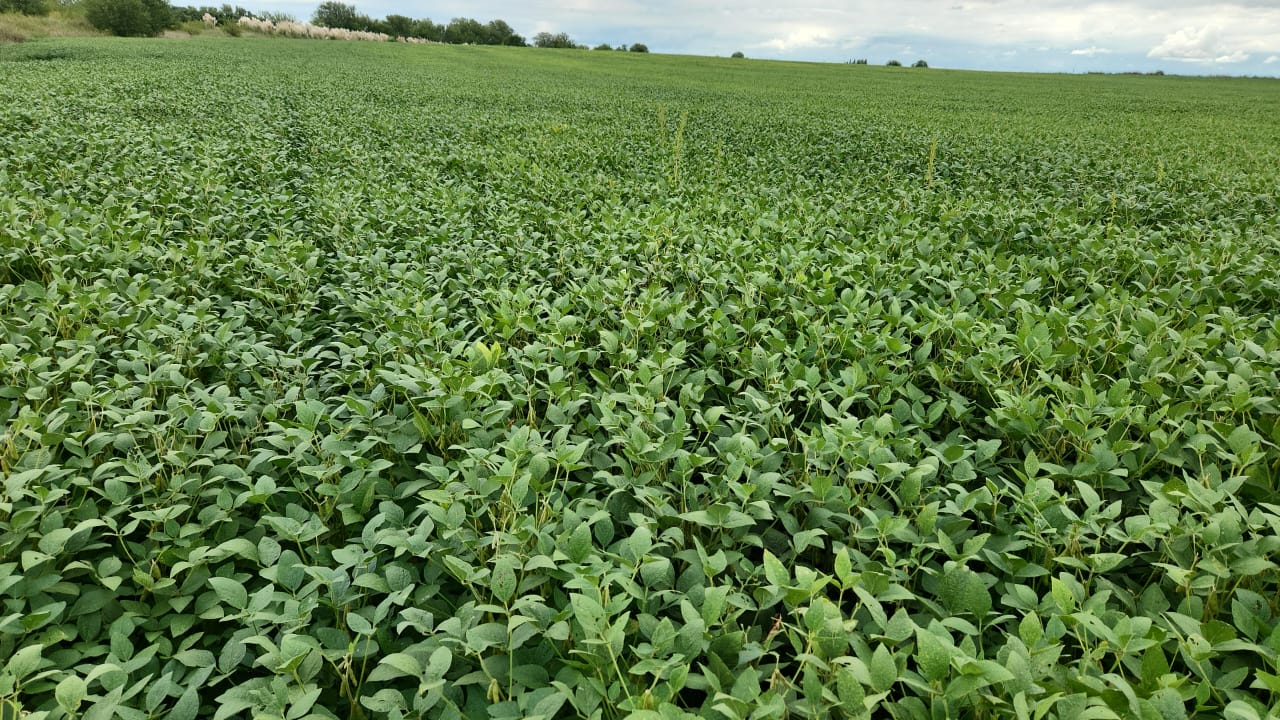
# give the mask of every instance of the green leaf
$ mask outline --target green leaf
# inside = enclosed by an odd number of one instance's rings
[[[779,587],[785,587],[789,586],[791,580],[790,575],[779,559],[766,549],[763,554],[763,565],[766,578],[771,585]]]
[[[930,682],[940,681],[946,678],[950,670],[951,651],[948,645],[931,630],[917,627],[916,632],[917,643],[916,652],[916,662],[922,676]]]
[[[423,669],[420,662],[415,658],[405,653],[397,652],[389,654],[381,659],[378,665],[369,676],[369,680],[377,682],[403,677],[420,678],[423,674]]]
[[[5,666],[6,673],[20,680],[35,672],[41,664],[43,645],[29,645],[16,651],[10,658]]]
[[[574,617],[590,637],[596,637],[602,635],[606,615],[605,611],[598,601],[583,594],[577,593],[569,596],[574,613]]]
[[[374,626],[369,620],[359,613],[355,612],[349,612],[346,616],[346,625],[354,632],[363,636],[370,636],[374,634],[375,630]]]
[[[520,565],[518,561],[511,555],[501,555],[495,562],[491,577],[491,588],[496,598],[504,603],[508,602],[515,592],[517,584],[517,577],[516,572]]]
[[[208,582],[213,589],[219,600],[237,609],[244,609],[248,603],[247,591],[241,583],[233,579],[215,576],[209,578]]]
[[[1044,635],[1044,629],[1039,617],[1035,611],[1031,611],[1020,620],[1018,634],[1022,642],[1030,648],[1035,648],[1040,642]]]
[[[869,665],[869,671],[872,689],[878,692],[887,692],[898,679],[898,671],[896,663],[892,655],[885,645],[881,644],[876,647]]]
[[[60,554],[73,533],[71,529],[65,528],[57,528],[45,534],[40,540],[38,544],[40,551],[48,555],[53,556]]]
[[[1225,720],[1263,720],[1263,715],[1256,709],[1248,703],[1242,700],[1232,700],[1225,709],[1223,716]]]
[[[836,684],[837,696],[843,709],[851,713],[860,713],[864,711],[865,692],[861,684],[857,682],[852,672],[847,667],[840,667],[836,672]]]
[[[991,610],[992,602],[990,594],[978,573],[962,566],[956,565],[944,572],[939,589],[940,598],[951,612],[968,612],[981,619]]]
[[[70,675],[59,682],[55,689],[55,697],[59,706],[69,714],[75,714],[87,693],[87,687],[83,679],[75,675]]]
[[[506,646],[508,639],[508,630],[500,623],[486,623],[470,629],[466,632],[467,648],[475,652],[482,652],[491,647]]]
[[[1185,705],[1178,691],[1171,688],[1161,688],[1152,693],[1149,699],[1152,704],[1160,714],[1162,720],[1185,720],[1188,716]]]
[[[434,651],[430,655],[425,673],[425,677],[432,680],[438,680],[444,678],[450,667],[452,662],[452,653],[448,647],[440,647]]]
[[[1255,446],[1260,442],[1261,438],[1258,434],[1246,426],[1236,426],[1227,437],[1227,444],[1235,455],[1239,456]]]
[[[565,547],[565,553],[573,563],[583,562],[592,551],[592,538],[590,526],[586,523],[579,523],[571,533]]]
[[[389,589],[393,592],[398,592],[407,588],[413,584],[414,576],[410,571],[403,567],[396,565],[389,565],[385,571],[385,575]]]
[[[199,695],[195,687],[189,687],[179,698],[164,720],[195,720],[198,714],[200,707],[200,700]]]

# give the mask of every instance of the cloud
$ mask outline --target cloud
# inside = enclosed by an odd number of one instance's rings
[[[1234,49],[1225,47],[1220,37],[1220,30],[1212,25],[1198,28],[1188,26],[1166,35],[1163,41],[1149,51],[1148,57],[1193,62],[1235,63],[1248,61],[1249,53],[1239,48]]]
[[[1267,57],[1263,64],[1272,64],[1280,62],[1280,56],[1274,55]]]
[[[502,18],[527,37],[538,31],[565,32],[581,43],[645,42],[654,52],[718,55],[755,48],[755,57],[839,61],[858,56],[884,61],[907,43],[935,64],[1012,69],[1056,69],[1073,60],[1088,60],[1089,69],[1154,69],[1165,62],[1185,62],[1193,71],[1198,63],[1207,72],[1223,72],[1220,63],[1233,63],[1232,71],[1261,71],[1268,56],[1280,57],[1280,0],[739,0],[729,5],[720,0],[488,0],[436,0],[425,12],[422,3],[409,0],[353,0],[360,11],[376,17],[396,13],[446,22],[452,17]],[[255,10],[285,10],[297,14],[308,0],[255,0],[243,4]],[[1019,60],[993,64],[991,60],[1012,49]]]
[[[830,47],[837,45],[837,38],[828,27],[806,24],[784,24],[782,28],[784,34],[753,44],[752,47],[772,49],[781,52],[789,52],[802,49]]]

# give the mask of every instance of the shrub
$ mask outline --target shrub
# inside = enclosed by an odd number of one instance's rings
[[[911,67],[918,68],[929,68],[928,63],[924,59],[920,59],[915,62]]]
[[[609,51],[613,50],[613,47],[607,43],[601,43],[593,48],[593,50],[600,50]]]
[[[96,28],[118,36],[154,36],[170,25],[171,21],[170,6],[166,0],[84,0],[87,21]]]
[[[901,62],[895,59],[890,59],[886,64],[886,66],[891,67],[900,67],[902,66]]]
[[[739,59],[744,59],[745,57],[744,53],[740,51],[735,51],[731,56],[732,58]]]
[[[629,51],[637,53],[648,53],[649,51],[648,47],[642,43],[635,43],[630,46]]]

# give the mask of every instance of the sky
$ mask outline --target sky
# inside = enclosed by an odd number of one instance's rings
[[[1113,0],[1106,2],[1074,2],[1070,0],[740,0],[731,3],[702,0],[495,0],[486,2],[391,0],[355,0],[358,11],[378,18],[393,13],[445,22],[454,17],[469,17],[485,22],[499,17],[528,38],[541,31],[565,32],[581,44],[644,42],[652,52],[723,56],[739,51],[752,58],[828,62],[864,58],[876,65],[895,59],[907,65],[924,58],[931,67],[1040,72],[1165,72],[1171,74],[1280,76],[1280,0],[1240,0],[1224,3],[1189,0]],[[239,0],[251,10],[284,11],[304,21],[313,13],[318,0]]]

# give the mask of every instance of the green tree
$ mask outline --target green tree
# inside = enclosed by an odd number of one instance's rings
[[[414,23],[413,19],[407,16],[396,14],[387,15],[384,22],[388,29],[388,34],[399,37],[408,37],[411,35]]]
[[[927,62],[923,59],[920,59],[914,63],[911,67],[918,68],[928,68],[929,66]]]
[[[536,47],[545,48],[577,48],[576,43],[570,38],[568,34],[563,32],[553,34],[545,31],[539,33],[534,36],[533,43]]]
[[[648,53],[649,51],[648,46],[642,43],[635,43],[630,46],[629,51],[636,53]]]
[[[518,46],[525,46],[525,39],[516,33],[510,25],[501,19],[495,19],[486,24],[483,29],[483,44],[497,45]]]
[[[901,67],[901,62],[895,59],[890,59],[886,64],[886,66],[891,67]]]
[[[453,18],[444,30],[444,42],[456,44],[483,44],[486,35],[484,26],[479,21],[469,18]]]
[[[613,47],[607,43],[601,43],[593,48],[593,50],[605,50],[609,51],[613,50]]]
[[[172,21],[171,10],[167,0],[85,0],[85,17],[96,28],[107,31],[118,36],[154,36],[169,26]]]
[[[361,21],[363,16],[358,13],[354,5],[350,5],[334,0],[327,0],[318,6],[312,18],[312,23],[319,26],[334,28],[341,28],[354,30],[363,29]]]
[[[737,59],[741,59],[745,58],[744,52],[739,51],[735,51],[731,56],[732,58]]]
[[[410,31],[410,36],[439,42],[443,40],[445,27],[428,19],[421,19],[414,22]]]

